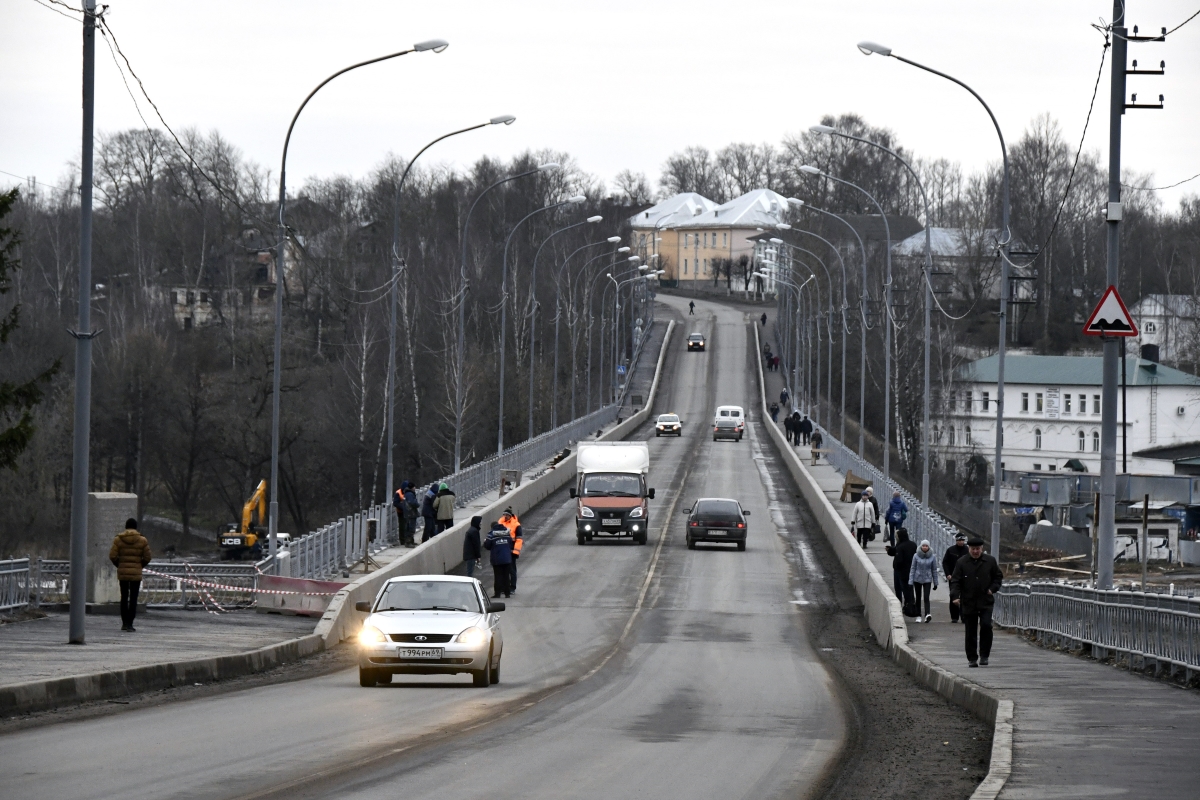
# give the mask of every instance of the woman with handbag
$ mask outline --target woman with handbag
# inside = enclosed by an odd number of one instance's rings
[[[856,537],[861,546],[865,550],[869,541],[874,538],[873,533],[878,517],[876,510],[871,503],[869,494],[864,490],[859,501],[854,507],[852,521],[853,526],[856,532]]]

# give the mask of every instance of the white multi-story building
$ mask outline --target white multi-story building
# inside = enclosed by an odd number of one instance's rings
[[[1003,469],[1013,471],[1059,471],[1100,472],[1102,356],[1048,356],[1009,354],[1005,361],[1005,404]],[[1134,455],[1140,451],[1200,442],[1200,378],[1145,359],[1131,357],[1126,359],[1124,424],[1118,407],[1117,470],[1121,470],[1122,446],[1120,435],[1123,425],[1129,473],[1174,474],[1172,461]],[[943,404],[943,418],[933,431],[933,442],[948,467],[961,471],[982,459],[994,467],[997,359],[993,356],[972,362],[960,370],[955,387]]]

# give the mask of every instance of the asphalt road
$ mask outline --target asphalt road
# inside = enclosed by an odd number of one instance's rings
[[[679,413],[686,427],[683,439],[649,439],[656,498],[648,547],[621,542],[576,546],[571,503],[541,509],[542,522],[522,557],[520,589],[502,616],[506,641],[501,685],[484,690],[469,687],[469,678],[397,677],[390,686],[362,690],[353,671],[66,724],[44,726],[0,737],[0,767],[7,797],[334,797],[761,797],[800,794],[819,781],[838,755],[848,727],[834,682],[808,643],[803,627],[806,582],[820,579],[783,528],[790,523],[766,462],[775,457],[751,425],[743,442],[712,442],[709,425],[716,404],[741,404],[755,419],[752,350],[742,312],[698,301],[696,317],[687,318],[672,350],[659,410]],[[695,552],[684,548],[682,511],[698,496],[735,496],[752,512],[747,552],[701,545]],[[709,351],[689,354],[679,344],[694,329],[709,335]],[[686,298],[662,297],[664,301],[686,314]]]

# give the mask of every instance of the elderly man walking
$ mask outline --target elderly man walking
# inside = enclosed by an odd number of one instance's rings
[[[995,601],[994,596],[1001,588],[1003,575],[994,557],[983,553],[983,540],[977,537],[968,540],[968,555],[959,559],[951,576],[950,585],[951,603],[960,605],[965,632],[965,650],[970,667],[987,666],[993,641],[992,614]]]
[[[126,522],[124,531],[115,537],[110,549],[109,558],[111,562],[117,569],[120,591],[120,611],[122,622],[122,632],[135,632],[133,625],[136,613],[143,568],[150,563],[152,557],[148,540],[137,531],[138,524],[136,519],[130,517]]]

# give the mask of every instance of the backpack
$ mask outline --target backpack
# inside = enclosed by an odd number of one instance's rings
[[[903,615],[910,618],[919,616],[919,611],[915,602],[904,603],[902,611]]]

